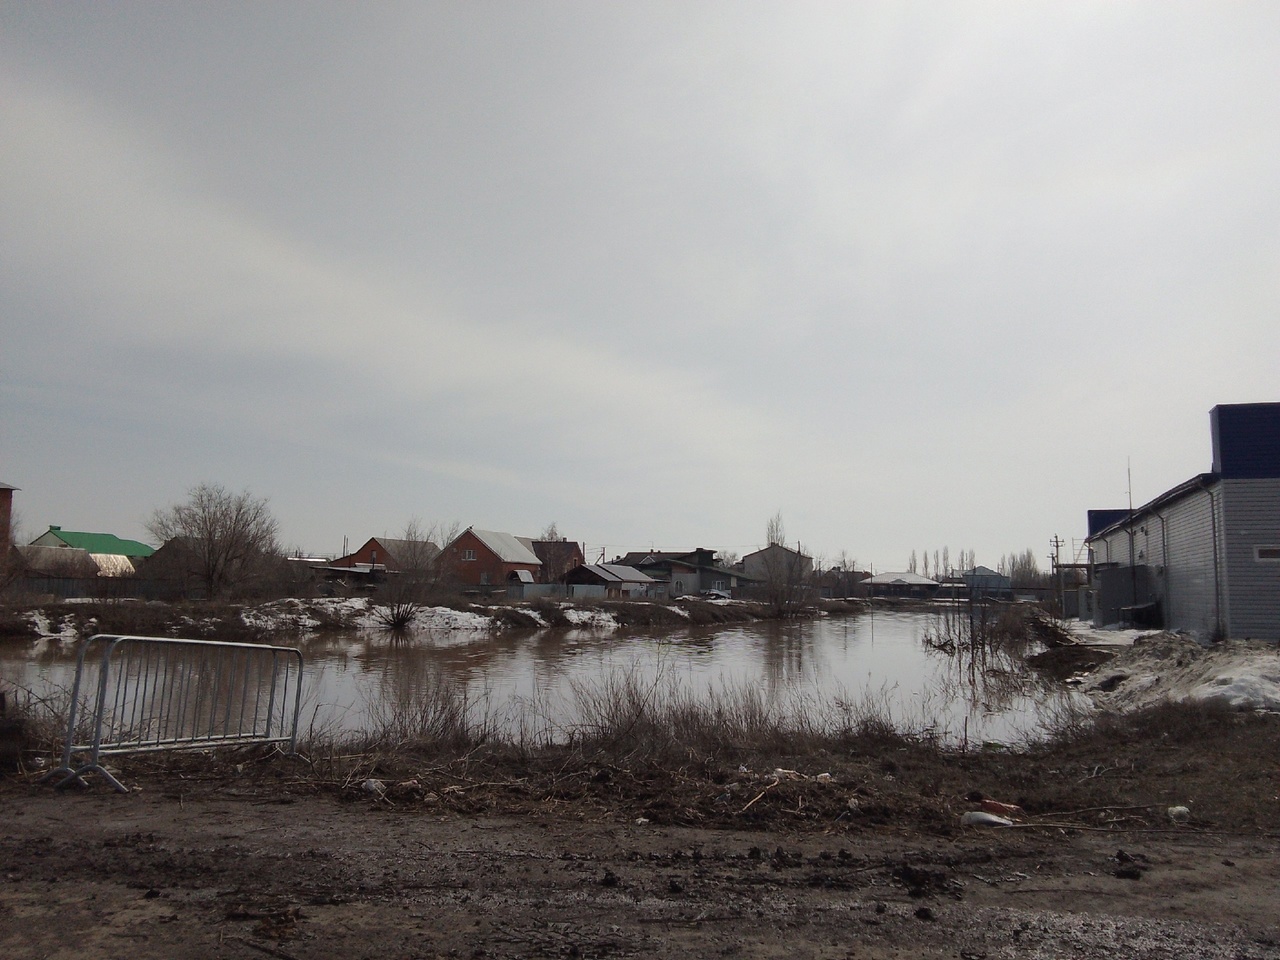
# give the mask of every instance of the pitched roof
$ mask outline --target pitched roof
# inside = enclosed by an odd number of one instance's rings
[[[482,530],[471,528],[470,532],[475,536],[504,563],[515,563],[528,564],[540,566],[541,562],[535,554],[516,537],[505,533]]]
[[[937,586],[937,581],[914,573],[906,572],[891,572],[878,574],[862,582],[872,585],[896,584],[924,586],[928,585]]]
[[[551,540],[541,540],[525,538],[517,538],[527,546],[537,555],[544,565],[558,565],[562,566],[568,561],[582,557],[582,552],[578,543],[567,539]]]
[[[631,566],[652,565],[679,562],[692,567],[705,567],[710,568],[716,566],[716,551],[706,548],[697,548],[690,551],[632,551],[614,559],[613,563]]]
[[[398,563],[406,563],[416,558],[423,559],[432,559],[440,553],[440,548],[430,540],[411,540],[382,537],[372,538],[384,547]]]
[[[630,566],[618,564],[591,564],[583,566],[606,581],[630,583],[651,583],[655,582],[652,578],[640,571]]]
[[[635,566],[639,564],[649,564],[673,560],[690,555],[686,552],[656,551],[631,551],[615,559],[614,563],[629,566]]]
[[[27,545],[14,547],[21,559],[24,567],[28,572],[56,576],[95,577],[100,569],[87,552],[77,548]]]
[[[119,554],[90,553],[90,557],[97,566],[99,575],[109,577],[133,577],[137,572],[129,557]]]
[[[122,539],[111,534],[67,531],[55,526],[50,526],[49,530],[36,541],[51,536],[71,547],[82,549],[91,554],[115,554],[129,557],[144,558],[155,552],[153,548],[138,541]]]
[[[978,565],[971,569],[962,572],[961,577],[991,578],[1003,577],[1003,575],[992,569],[982,565]]]
[[[788,547],[784,544],[780,544],[774,543],[745,555],[742,559],[745,561],[748,557],[752,557],[772,551],[782,550],[794,556],[806,559],[813,559],[800,551]]]

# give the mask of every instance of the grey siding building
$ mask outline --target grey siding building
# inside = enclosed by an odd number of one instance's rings
[[[1095,623],[1131,622],[1159,624],[1203,636],[1280,640],[1280,403],[1220,405],[1210,413],[1214,458],[1211,472],[1198,475],[1134,510],[1112,514],[1121,517],[1091,534],[1088,540],[1096,590]]]

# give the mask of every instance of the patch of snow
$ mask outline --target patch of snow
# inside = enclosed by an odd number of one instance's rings
[[[1270,675],[1219,676],[1190,690],[1189,696],[1193,699],[1209,702],[1220,702],[1235,710],[1258,709],[1280,711],[1280,673]]]
[[[1069,633],[1080,643],[1090,645],[1131,645],[1138,639],[1154,635],[1151,630],[1125,628],[1115,625],[1096,627],[1086,620],[1066,620],[1064,625]]]
[[[668,605],[667,609],[680,616],[689,619],[690,615],[689,611],[684,607],[677,605]]]
[[[72,641],[79,639],[79,633],[72,624],[70,617],[63,617],[56,627],[48,616],[41,610],[35,610],[28,613],[28,617],[33,627],[43,640]]]
[[[415,625],[418,629],[439,630],[490,630],[495,624],[493,617],[468,611],[461,611],[446,607],[426,607],[419,611]]]
[[[567,620],[575,627],[603,630],[617,629],[619,624],[612,615],[599,610],[591,609],[563,608],[563,612]]]
[[[1133,646],[1108,663],[1080,688],[1101,707],[1128,710],[1151,706],[1162,700],[1191,700],[1220,702],[1239,710],[1280,710],[1280,650],[1275,645],[1258,641],[1230,641],[1206,647],[1186,635],[1163,633],[1139,637]]]
[[[319,621],[311,617],[301,601],[293,599],[270,602],[242,610],[240,615],[243,622],[249,626],[265,630],[298,629],[307,630],[319,625]]]

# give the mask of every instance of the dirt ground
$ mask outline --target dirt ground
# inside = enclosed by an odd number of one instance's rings
[[[657,742],[649,732],[610,745],[525,751],[468,744],[461,753],[413,746],[291,758],[263,749],[124,758],[112,766],[133,792],[115,794],[97,777],[83,790],[39,786],[39,755],[0,782],[0,958],[438,958],[777,957],[798,958],[1280,958],[1280,713],[1165,701],[1134,713],[1103,713],[1027,751],[945,749],[872,728],[841,738],[763,737],[750,744]],[[1236,688],[1195,665],[1200,654],[1165,641],[1118,656],[1095,676],[1111,693],[1148,690],[1151,662],[1189,687]],[[1008,826],[967,826],[963,820],[993,798],[1016,806]],[[1057,665],[1068,673],[1083,666],[1074,655]]]
[[[768,791],[751,809],[774,805],[755,827],[736,830],[729,815],[710,827],[655,822],[623,804],[610,809],[591,801],[490,803],[463,813],[413,789],[378,795],[355,783],[324,790],[289,777],[277,759],[263,776],[132,771],[134,792],[120,796],[97,781],[89,790],[60,792],[19,777],[0,783],[0,956],[10,958],[207,956],[232,958],[649,957],[999,958],[1004,957],[1280,957],[1280,845],[1274,832],[1170,822],[1165,811],[1128,819],[1119,810],[1025,817],[1021,825],[998,828],[944,827],[966,803],[951,797],[923,830],[899,803],[875,822],[853,825],[845,818],[785,818],[806,792]],[[833,784],[808,781],[806,791],[839,791]]]

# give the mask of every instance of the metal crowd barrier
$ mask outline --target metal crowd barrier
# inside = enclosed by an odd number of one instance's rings
[[[84,786],[87,773],[99,773],[119,792],[129,792],[99,761],[106,755],[233,745],[287,743],[289,753],[295,753],[301,694],[303,656],[297,648],[253,644],[134,636],[96,635],[83,641],[79,652],[62,764],[41,779],[62,788],[74,782]],[[74,754],[89,756],[78,766],[71,765]]]

